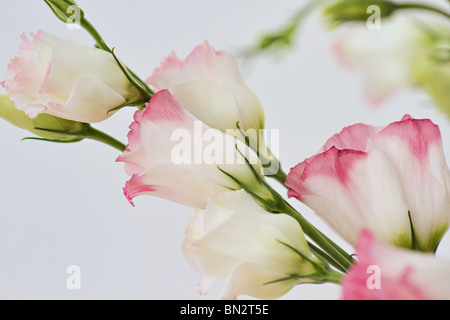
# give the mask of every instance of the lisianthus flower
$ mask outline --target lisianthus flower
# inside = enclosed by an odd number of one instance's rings
[[[346,300],[450,300],[450,262],[436,257],[432,254],[419,253],[390,246],[377,240],[369,231],[363,230],[359,236],[356,246],[358,260],[342,281],[342,298]]]
[[[29,39],[26,35],[22,35],[22,43],[16,57],[12,59],[9,65],[6,79],[2,84],[8,93],[15,107],[23,111],[32,118],[36,117],[38,114],[45,113],[65,119],[88,123],[93,123],[102,121],[113,115],[112,109],[131,103],[140,101],[142,98],[138,91],[128,80],[111,54],[99,49],[86,47],[70,40],[60,38],[40,30]]]
[[[406,115],[401,121],[395,122],[383,128],[362,124],[357,124],[346,128],[340,133],[330,138],[320,152],[292,168],[285,183],[289,188],[289,196],[296,198],[308,206],[324,219],[350,243],[354,244],[360,231],[364,229],[370,230],[382,241],[402,247],[418,249],[424,251],[434,251],[448,228],[450,221],[450,195],[449,172],[445,160],[439,128],[428,119],[418,120]]]
[[[134,117],[135,121],[131,124],[128,138],[129,142],[127,149],[117,160],[125,163],[125,169],[131,177],[124,190],[127,197],[130,201],[138,195],[147,194],[161,197],[188,206],[196,208],[204,208],[207,198],[212,194],[221,190],[230,190],[240,189],[243,183],[250,188],[255,185],[258,189],[259,183],[255,175],[261,173],[262,167],[256,154],[240,141],[216,129],[210,128],[187,111],[174,99],[168,90],[162,90],[155,95],[143,110],[137,111]]]
[[[221,299],[234,299],[240,295],[247,295],[258,298],[267,299],[277,298],[285,294],[297,284],[318,282],[316,264],[322,264],[310,251],[301,227],[296,220],[287,215],[279,214],[272,214],[265,211],[243,190],[221,192],[211,197],[204,210],[197,210],[194,217],[190,219],[186,231],[186,237],[183,243],[183,253],[192,268],[199,272],[203,277],[199,284],[199,293],[206,294],[209,286],[217,280],[225,280],[226,283],[221,294]]]
[[[264,165],[265,175],[273,175],[277,173],[279,168],[279,162],[268,149],[264,134],[264,113],[261,103],[256,95],[243,80],[236,60],[232,55],[224,51],[217,51],[206,41],[201,45],[197,46],[188,56],[185,60],[181,60],[174,52],[164,60],[160,67],[156,68],[152,75],[147,79],[147,83],[156,90],[168,89],[174,99],[194,116],[203,122],[208,126],[219,130],[235,137],[249,145],[251,149],[258,153]]]
[[[338,60],[345,67],[359,73],[362,77],[368,101],[374,106],[378,106],[397,91],[406,87],[416,85],[413,75],[413,67],[415,60],[427,51],[427,37],[421,27],[411,19],[400,15],[391,18],[382,20],[382,28],[375,30],[368,29],[366,25],[358,24],[343,27],[334,44],[334,52]]]
[[[264,128],[264,114],[260,101],[251,89],[247,86],[242,78],[236,61],[233,56],[226,52],[214,50],[207,41],[193,50],[185,60],[181,60],[174,52],[159,66],[147,80],[147,83],[157,90],[168,89],[175,100],[197,118],[210,127],[218,129],[224,132],[230,129],[236,129],[237,122],[244,131],[248,129],[258,130]]]

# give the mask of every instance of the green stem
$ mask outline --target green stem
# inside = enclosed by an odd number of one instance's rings
[[[86,134],[86,138],[98,141],[106,144],[122,152],[126,151],[126,145],[106,134],[94,128],[90,127]]]
[[[316,229],[319,234],[327,241],[343,256],[350,262],[350,266],[353,265],[354,261],[353,257],[344,250],[329,238],[319,230]]]
[[[84,18],[81,23],[81,25],[92,37],[96,42],[100,49],[101,49],[110,53],[112,53],[111,49],[107,46],[105,42],[101,36],[91,23],[86,19]]]
[[[327,282],[337,284],[341,284],[342,280],[344,276],[342,273],[337,272],[331,269],[329,273],[324,280]]]
[[[269,185],[249,163],[247,159],[246,160],[248,165],[263,186],[271,193],[272,197],[269,201],[254,192],[244,184],[241,183],[229,174],[222,170],[221,171],[233,179],[258,202],[269,212],[276,213],[282,213],[287,214],[297,220],[302,228],[304,233],[339,264],[344,270],[348,270],[353,264],[353,258],[330,239],[318,230],[310,223],[298,212],[276,191]],[[277,179],[283,181],[284,185],[285,180],[283,172],[279,170]]]
[[[396,9],[407,10],[411,9],[414,10],[421,10],[433,12],[444,16],[450,19],[450,14],[438,8],[431,6],[423,4],[415,3],[399,3],[401,4],[396,4]]]
[[[131,70],[131,69],[127,67],[128,70],[133,77],[139,81],[150,95],[152,98],[155,94],[155,92],[148,86],[146,82],[141,79],[140,78],[140,77],[136,75],[136,73]]]
[[[276,175],[270,176],[271,177],[287,188],[288,188],[285,184],[287,177],[286,173],[280,167]]]
[[[108,46],[99,33],[95,28],[88,20],[84,18],[81,23],[81,25],[92,37],[96,42],[98,47],[103,50],[109,53],[113,54],[113,52]],[[150,95],[151,97],[155,94],[153,90],[139,77],[129,68],[127,66],[126,68],[129,72],[145,89]]]
[[[298,221],[302,228],[305,234],[312,240],[322,249],[334,259],[344,270],[348,270],[353,264],[353,258],[330,239],[318,230],[299,213],[286,202],[281,204],[280,212],[284,213],[289,215]]]
[[[310,242],[308,240],[308,245],[310,248],[313,254],[323,259],[332,266],[339,270],[340,271],[345,273],[346,271],[344,268],[331,257],[320,249]]]

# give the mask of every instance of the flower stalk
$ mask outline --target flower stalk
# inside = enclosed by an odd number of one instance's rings
[[[261,187],[256,189],[249,186],[235,178],[233,179],[262,206],[267,211],[273,213],[287,214],[296,220],[302,228],[305,234],[321,248],[334,262],[341,270],[347,270],[352,266],[354,261],[351,255],[347,253],[329,238],[317,229],[297,211],[278,193],[266,182],[264,178],[260,176],[246,159],[247,165],[248,165],[259,182]],[[266,191],[264,195],[258,194],[258,191],[253,190],[259,190],[264,187]],[[278,175],[278,181],[283,181],[282,173]],[[224,173],[233,178],[231,175],[223,171]],[[267,194],[271,194],[268,198]]]
[[[86,138],[100,142],[101,142],[114,148],[123,153],[126,149],[126,145],[112,137],[103,132],[96,129],[90,126],[87,132],[86,137]]]
[[[114,49],[110,49],[109,47],[96,29],[87,19],[83,18],[80,23],[81,27],[87,31],[96,42],[98,48],[103,50],[112,54],[117,61],[117,59],[114,53]],[[128,78],[128,72],[132,77],[132,82],[137,88],[140,92],[144,88],[149,98],[153,97],[155,93],[148,85],[133,72],[130,68],[126,67],[126,72],[124,72]],[[119,66],[122,67],[122,66],[119,62]]]
[[[351,255],[347,253],[330,239],[316,228],[296,210],[285,201],[280,202],[280,205],[278,209],[279,213],[283,213],[288,215],[294,218],[301,226],[305,234],[312,240],[333,259],[333,261],[337,263],[340,268],[346,271],[353,265],[354,261]]]

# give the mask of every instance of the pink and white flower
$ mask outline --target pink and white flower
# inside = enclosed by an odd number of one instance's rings
[[[368,101],[374,106],[378,106],[397,91],[407,88],[420,88],[430,96],[435,104],[446,114],[450,115],[448,104],[449,98],[449,90],[444,84],[449,81],[449,65],[441,62],[446,59],[450,29],[448,22],[439,21],[425,17],[418,19],[409,18],[399,14],[383,21],[381,30],[370,30],[364,25],[356,24],[344,29],[337,39],[334,44],[334,53],[343,66],[357,72],[363,80]]]
[[[416,83],[413,74],[413,67],[415,60],[423,54],[427,48],[426,43],[426,34],[413,20],[402,16],[394,17],[383,20],[383,27],[378,30],[369,30],[365,24],[358,24],[347,26],[334,43],[334,53],[343,66],[349,69],[357,71],[363,79],[366,95],[369,102],[376,106],[383,102],[396,91]]]
[[[244,155],[258,173],[262,171],[261,165],[255,153],[238,140],[217,130],[208,127],[192,115],[177,102],[167,90],[162,90],[155,95],[143,110],[136,112],[128,137],[129,143],[126,152],[117,160],[125,163],[126,172],[131,176],[124,189],[125,194],[130,201],[136,196],[146,194],[161,197],[188,206],[196,208],[205,208],[206,200],[211,194],[223,190],[235,190],[241,188],[236,179],[248,186],[259,185],[254,173],[245,160]],[[187,148],[178,148],[180,143],[187,144]],[[209,154],[210,158],[202,157]]]
[[[137,91],[127,79],[111,54],[99,49],[86,47],[72,41],[65,39],[40,31],[29,39],[26,35],[22,35],[22,43],[16,57],[12,59],[7,72],[7,78],[2,84],[8,93],[15,106],[32,118],[41,113],[47,113],[65,119],[76,121],[91,123],[102,121],[110,117],[115,112],[107,112],[112,109],[131,102],[135,102],[142,99]]]
[[[234,299],[240,295],[247,295],[258,298],[267,299],[273,299],[282,296],[298,284],[316,281],[307,277],[316,273],[313,264],[300,256],[293,248],[312,261],[319,261],[312,255],[300,226],[291,216],[280,214],[272,214],[265,211],[243,190],[237,191],[221,192],[211,197],[204,210],[197,210],[194,217],[190,219],[186,231],[186,237],[183,243],[183,253],[191,267],[203,276],[199,283],[199,294],[207,294],[209,286],[218,280],[227,280],[221,295],[221,299]]]
[[[264,128],[264,114],[260,101],[243,80],[236,61],[233,56],[223,51],[217,51],[206,42],[201,45],[197,46],[183,62],[174,52],[155,70],[152,76],[147,79],[147,83],[157,90],[168,89],[176,101],[185,108],[193,115],[210,127],[218,129],[224,132],[228,130],[235,130],[237,122],[244,131],[252,129],[257,131]]]
[[[324,219],[350,243],[354,244],[360,231],[364,229],[370,230],[382,241],[402,247],[411,248],[416,244],[421,251],[434,251],[449,227],[450,219],[450,193],[449,172],[445,160],[439,128],[429,120],[416,120],[406,115],[401,121],[393,123],[384,128],[361,124],[351,126],[329,139],[320,152],[291,169],[286,182],[289,189],[288,196],[296,198],[308,206]]]
[[[343,280],[342,298],[346,300],[450,300],[450,261],[437,258],[432,254],[420,253],[393,247],[380,242],[368,231],[364,229],[359,236],[356,247],[358,260]]]

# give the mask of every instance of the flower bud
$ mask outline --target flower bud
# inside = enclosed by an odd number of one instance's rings
[[[412,69],[415,61],[428,52],[429,42],[421,27],[411,18],[399,15],[382,24],[383,28],[374,32],[363,25],[349,25],[333,44],[335,57],[344,68],[356,71],[360,76],[364,86],[366,101],[373,106],[379,106],[398,91],[408,86],[412,86],[417,84],[414,79]]]
[[[417,84],[432,98],[437,107],[449,117],[450,117],[450,108],[449,104],[450,100],[450,92],[448,88],[450,81],[450,46],[449,37],[450,31],[447,25],[447,27],[438,28],[441,34],[433,34],[433,35],[428,42],[423,54],[416,58],[412,66],[412,77]]]
[[[337,0],[325,7],[324,12],[325,17],[328,18],[331,27],[335,27],[343,23],[355,21],[367,22],[372,13],[369,9],[374,6],[378,7],[379,9],[380,18],[388,17],[397,9],[397,5],[389,1],[379,0]]]
[[[156,90],[168,89],[175,100],[185,108],[194,116],[210,127],[231,135],[249,145],[251,149],[258,153],[264,163],[268,167],[265,171],[265,175],[274,175],[278,170],[278,164],[276,160],[268,149],[263,133],[265,117],[262,105],[255,93],[250,89],[243,79],[236,60],[232,55],[224,51],[217,51],[206,42],[194,49],[184,61],[173,52],[147,80],[148,84]]]
[[[84,17],[84,13],[74,0],[44,0],[51,9],[55,15],[60,20],[65,23],[80,23]]]
[[[19,128],[27,130],[36,135],[46,140],[58,142],[75,142],[80,141],[84,138],[83,134],[89,125],[85,123],[71,121],[46,114],[42,114],[31,120],[23,111],[17,109],[12,103],[7,95],[0,95],[0,117]],[[78,132],[81,135],[77,135]]]
[[[300,225],[291,216],[280,214],[271,214],[265,211],[244,191],[223,191],[218,193],[210,198],[204,210],[197,210],[195,216],[189,220],[183,245],[183,254],[191,267],[204,276],[199,283],[200,294],[206,294],[209,286],[213,280],[227,280],[221,295],[222,299],[234,299],[241,294],[263,299],[273,299],[282,296],[295,286],[302,283],[315,283],[327,279],[330,271],[326,269],[322,261],[312,254]]]
[[[32,118],[42,113],[47,113],[61,118],[88,123],[93,123],[105,120],[113,115],[115,110],[126,105],[137,105],[144,102],[144,98],[137,88],[132,84],[124,73],[112,54],[96,48],[90,48],[69,40],[60,38],[44,32],[40,31],[29,39],[26,35],[22,36],[22,44],[16,57],[12,59],[8,67],[6,80],[1,83],[8,93],[15,106]]]

